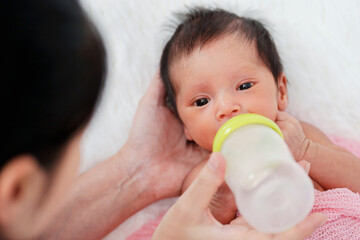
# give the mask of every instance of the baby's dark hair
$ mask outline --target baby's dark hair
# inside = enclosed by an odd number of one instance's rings
[[[163,51],[160,63],[160,74],[166,88],[167,94],[167,105],[178,115],[176,104],[174,88],[170,78],[169,70],[172,63],[176,58],[182,57],[190,55],[195,48],[203,46],[211,42],[219,39],[225,35],[232,34],[236,34],[244,40],[248,42],[255,42],[258,56],[261,60],[272,73],[277,85],[277,79],[283,70],[282,64],[274,42],[270,34],[262,24],[258,21],[250,18],[240,17],[233,13],[220,9],[210,9],[199,7],[191,8],[187,13],[180,13],[176,14],[181,22],[176,29],[170,40],[167,43]]]

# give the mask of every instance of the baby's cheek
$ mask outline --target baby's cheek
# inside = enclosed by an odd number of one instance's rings
[[[266,104],[264,103],[257,108],[253,113],[256,113],[264,116],[268,118],[273,121],[277,120],[276,119],[277,114],[278,110],[277,107],[276,102],[272,102],[274,103],[268,103]]]
[[[212,146],[213,142],[216,132],[214,124],[212,118],[207,114],[197,114],[199,115],[193,114],[189,114],[186,119],[186,121],[182,120],[185,125],[188,131],[195,143],[196,143],[203,148],[209,151],[212,151]]]
[[[194,138],[195,142],[201,147],[211,152],[212,151],[212,147],[214,138],[215,137],[211,135],[206,132],[199,135],[197,139]]]

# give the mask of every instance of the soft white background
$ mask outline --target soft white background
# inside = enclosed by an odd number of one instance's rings
[[[108,72],[106,85],[96,113],[83,139],[83,157],[80,170],[84,171],[115,153],[126,141],[138,101],[146,89],[157,68],[163,45],[171,34],[169,28],[163,27],[171,22],[172,13],[192,4],[218,6],[242,15],[262,20],[271,32],[275,40],[285,68],[285,72],[290,82],[289,88],[290,102],[288,112],[299,119],[307,121],[317,126],[327,134],[348,138],[360,141],[360,1],[355,0],[337,1],[324,1],[301,0],[296,1],[278,0],[259,1],[251,0],[198,1],[170,0],[81,0],[82,5],[98,27],[104,39],[108,55]],[[123,239],[172,203],[174,198],[151,205],[124,223],[105,239]]]

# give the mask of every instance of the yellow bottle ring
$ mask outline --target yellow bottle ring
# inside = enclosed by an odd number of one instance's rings
[[[270,127],[275,131],[283,138],[285,138],[284,137],[280,129],[277,124],[268,118],[265,117],[261,115],[250,113],[245,113],[247,114],[242,114],[232,118],[223,124],[217,132],[213,143],[213,152],[219,152],[224,141],[232,132],[240,127],[241,127],[248,124],[260,124],[265,125]]]

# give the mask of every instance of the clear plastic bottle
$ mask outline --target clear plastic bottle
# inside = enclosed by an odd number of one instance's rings
[[[312,209],[314,197],[314,190],[312,182],[304,170],[295,161],[283,138],[280,128],[274,122],[267,118],[256,114],[242,114],[229,120],[219,129],[214,140],[213,151],[221,151],[225,158],[227,163],[225,179],[227,183],[234,195],[239,212],[246,219],[250,225],[259,230],[266,233],[274,233],[281,232],[292,227],[303,220],[309,213]]]

